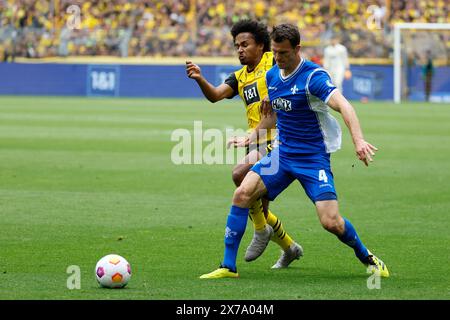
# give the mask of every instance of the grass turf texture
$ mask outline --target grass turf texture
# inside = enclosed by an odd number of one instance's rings
[[[202,120],[204,128],[246,127],[243,107],[237,99],[213,105],[203,100],[52,98],[43,97],[0,97],[0,299],[449,299],[450,187],[450,105],[417,103],[394,105],[388,102],[362,104],[355,103],[367,140],[380,149],[369,169],[356,159],[347,129],[343,126],[343,148],[331,158],[342,214],[352,221],[364,243],[388,264],[392,277],[381,280],[381,289],[369,290],[364,266],[355,258],[353,251],[321,228],[311,203],[298,183],[294,183],[270,206],[284,223],[285,228],[304,247],[305,256],[286,270],[271,270],[270,266],[279,258],[279,248],[273,242],[259,259],[251,263],[244,262],[243,256],[253,232],[249,221],[238,256],[239,279],[199,280],[198,276],[216,268],[222,259],[224,226],[234,188],[231,179],[231,165],[174,165],[169,158],[175,143],[170,140],[171,132],[177,128],[193,129],[193,120]],[[121,254],[132,264],[133,276],[125,290],[99,289],[94,277],[94,268],[98,259],[109,253]],[[81,290],[68,290],[66,268],[77,264],[81,269]]]

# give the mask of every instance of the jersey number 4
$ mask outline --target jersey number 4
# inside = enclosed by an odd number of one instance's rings
[[[326,174],[325,170],[320,170],[319,173],[319,181],[323,181],[324,183],[328,183],[328,178]]]

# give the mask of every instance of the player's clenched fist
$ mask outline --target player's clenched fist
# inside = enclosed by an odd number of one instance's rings
[[[186,61],[186,69],[187,75],[188,77],[196,80],[200,78],[201,76],[201,70],[199,66],[195,64],[190,61]]]

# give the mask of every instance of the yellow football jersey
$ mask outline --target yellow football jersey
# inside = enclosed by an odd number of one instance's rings
[[[273,66],[274,61],[272,52],[266,52],[257,66],[250,72],[247,71],[247,66],[242,67],[241,69],[231,74],[225,81],[225,83],[231,86],[234,91],[234,96],[239,94],[245,105],[249,131],[257,127],[262,118],[260,107],[262,99],[268,95],[268,91],[265,79],[266,72]],[[268,141],[272,139],[269,129],[266,139]]]

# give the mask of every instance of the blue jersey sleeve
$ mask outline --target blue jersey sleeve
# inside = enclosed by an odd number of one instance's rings
[[[316,70],[312,75],[309,81],[308,85],[308,89],[311,94],[317,97],[324,102],[327,103],[333,92],[338,88],[333,84],[329,75],[325,70]]]

